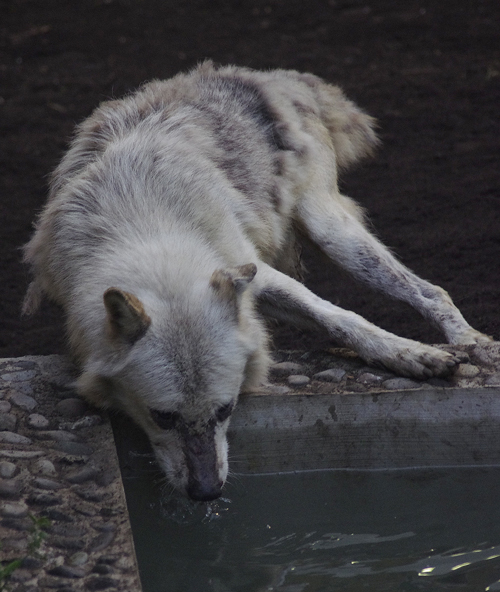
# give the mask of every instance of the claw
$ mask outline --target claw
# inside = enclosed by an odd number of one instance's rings
[[[425,378],[432,378],[434,375],[431,369],[425,367],[423,371]]]

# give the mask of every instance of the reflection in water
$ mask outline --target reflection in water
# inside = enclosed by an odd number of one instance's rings
[[[497,502],[500,483],[500,468],[392,471],[388,472],[328,471],[281,475],[243,476],[225,490],[225,497],[209,504],[198,504],[173,496],[162,499],[150,473],[127,480],[126,487],[144,592],[337,592],[446,591],[451,588],[466,592],[500,591],[500,506]]]
[[[496,546],[485,550],[477,549],[470,552],[451,555],[450,556],[437,554],[431,557],[427,560],[420,561],[403,568],[399,568],[399,571],[406,571],[413,570],[418,571],[418,576],[436,576],[445,574],[474,564],[483,561],[487,561],[500,558],[500,546]],[[459,562],[457,564],[457,557],[460,557]]]

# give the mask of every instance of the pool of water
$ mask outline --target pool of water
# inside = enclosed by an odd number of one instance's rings
[[[463,592],[500,591],[500,467],[465,468],[461,467],[380,471],[314,471],[297,473],[233,476],[224,491],[224,498],[209,504],[194,504],[165,491],[157,473],[142,470],[124,479],[144,592],[331,592],[452,591]]]

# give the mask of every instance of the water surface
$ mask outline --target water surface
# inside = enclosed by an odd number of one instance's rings
[[[138,477],[126,479],[127,496],[144,592],[344,592],[441,591],[474,592],[500,590],[500,468],[455,468],[381,471],[317,471],[289,474],[250,476],[233,476],[221,499],[209,504],[194,504],[163,491],[157,474],[145,471]]]

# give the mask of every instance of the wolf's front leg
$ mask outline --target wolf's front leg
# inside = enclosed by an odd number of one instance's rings
[[[355,313],[345,310],[319,298],[300,283],[264,264],[260,264],[255,278],[252,284],[262,313],[280,320],[292,323],[300,327],[325,330],[335,341],[356,351],[369,363],[385,367],[400,375],[425,379],[435,376],[445,376],[451,373],[463,358],[427,345],[397,336],[377,327]]]
[[[299,206],[299,217],[310,237],[330,257],[359,280],[397,299],[407,302],[444,333],[450,344],[472,344],[491,340],[489,337],[472,328],[466,321],[445,290],[419,278],[395,258],[386,247],[365,228],[359,208],[348,198],[339,194],[331,195],[305,195]]]

